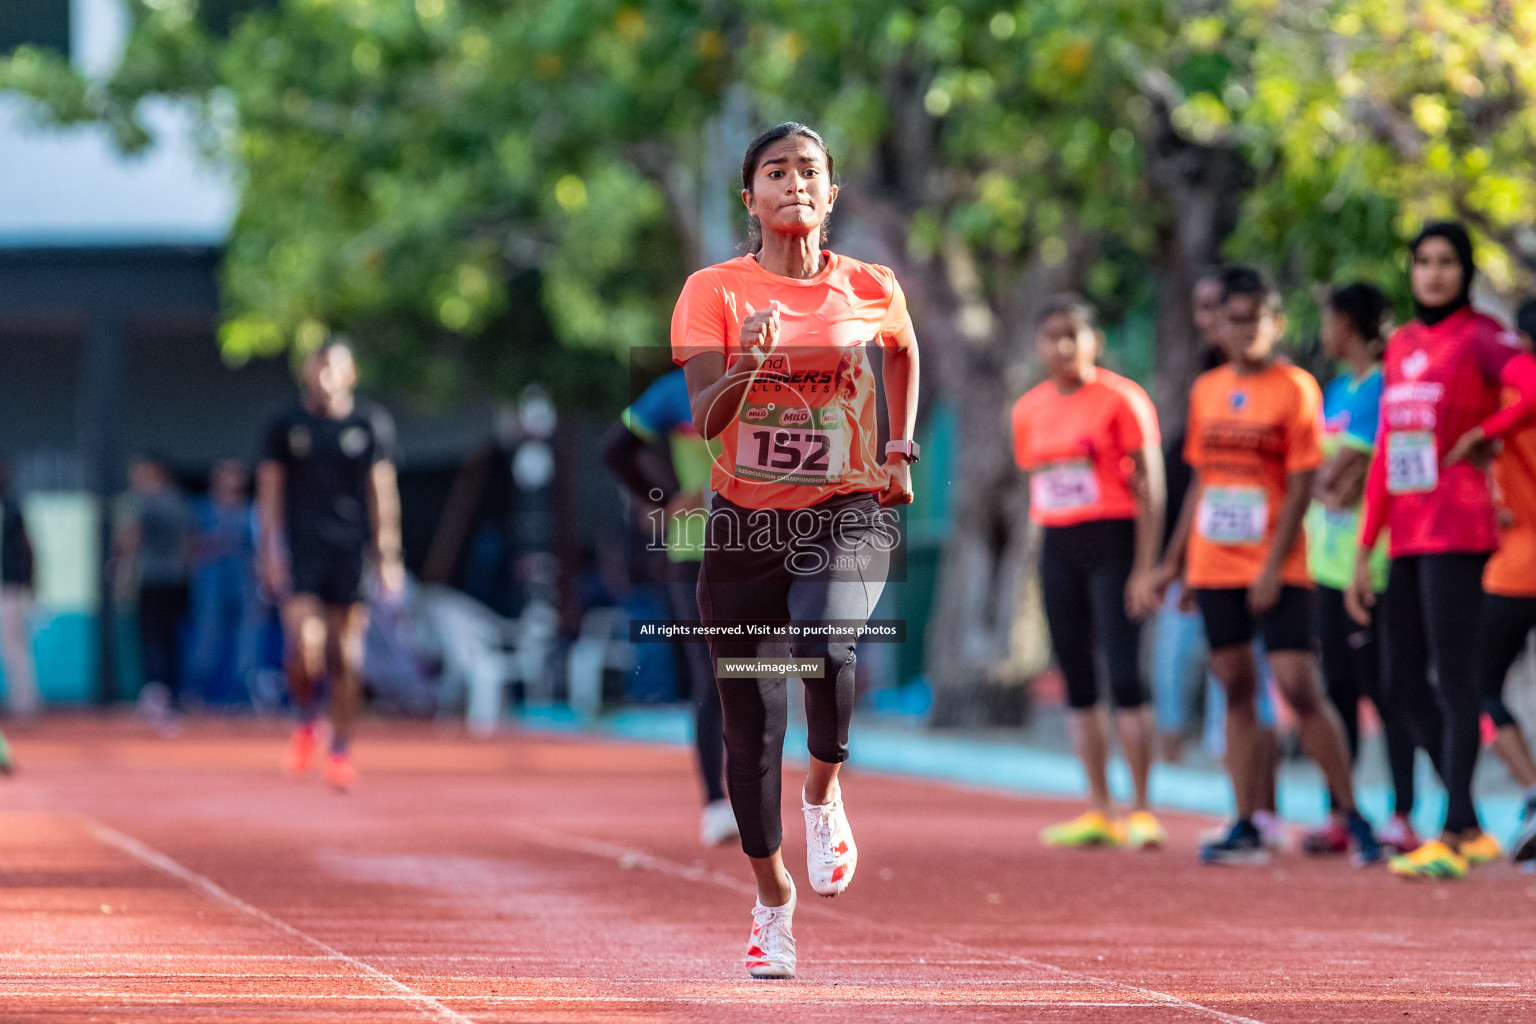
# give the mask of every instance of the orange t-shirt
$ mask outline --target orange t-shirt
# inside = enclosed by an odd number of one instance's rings
[[[1506,436],[1493,468],[1498,505],[1512,521],[1509,526],[1500,528],[1499,547],[1486,565],[1483,584],[1486,592],[1512,597],[1536,597],[1536,427],[1526,427]],[[1506,392],[1506,406],[1511,396]]]
[[[1321,463],[1321,393],[1313,376],[1295,366],[1277,363],[1256,374],[1240,375],[1229,365],[1201,374],[1191,391],[1185,459],[1200,475],[1195,518],[1188,541],[1186,580],[1192,588],[1247,588],[1257,579],[1272,544],[1275,525],[1286,491],[1288,474],[1317,468]],[[1304,531],[1300,531],[1283,565],[1282,578],[1287,585],[1310,586]]]
[[[876,417],[875,384],[865,345],[873,340],[887,346],[908,321],[904,295],[891,270],[868,264],[824,250],[822,270],[804,281],[772,274],[747,255],[697,271],[687,279],[673,314],[671,332],[672,357],[679,364],[708,351],[723,354],[729,367],[741,354],[740,325],[750,314],[778,301],[781,326],[777,345],[748,393],[737,421],[721,433],[722,449],[712,468],[712,489],[744,508],[804,509],[833,495],[882,490],[887,480]]]
[[[1021,468],[1030,472],[1030,517],[1044,527],[1065,526],[1091,521],[1135,518],[1137,503],[1129,482],[1134,466],[1130,456],[1148,444],[1160,443],[1155,410],[1143,389],[1133,381],[1101,368],[1095,368],[1090,379],[1072,393],[1063,394],[1052,380],[1041,383],[1021,397],[1012,409],[1012,431],[1015,459]]]

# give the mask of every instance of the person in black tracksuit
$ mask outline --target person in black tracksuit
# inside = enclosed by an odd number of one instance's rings
[[[371,560],[386,596],[398,593],[404,584],[394,452],[395,434],[392,420],[382,408],[353,396],[357,370],[350,344],[333,339],[304,361],[302,400],[270,420],[264,430],[258,477],[258,566],[264,587],[280,603],[285,637],[285,664],[299,720],[284,765],[294,774],[309,770],[317,757],[315,723],[321,678],[329,678],[332,737],[323,772],[334,788],[348,790],[356,778],[348,753],[353,721],[361,695],[363,635],[368,621],[362,581]]]

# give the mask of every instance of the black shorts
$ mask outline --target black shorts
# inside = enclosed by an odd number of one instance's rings
[[[1249,644],[1256,635],[1262,638],[1266,651],[1313,651],[1312,620],[1313,594],[1311,588],[1284,585],[1276,605],[1263,614],[1255,616],[1248,607],[1248,588],[1195,588],[1194,593],[1205,626],[1209,647],[1213,651],[1224,648]]]
[[[315,596],[324,606],[345,607],[364,602],[363,581],[365,554],[363,548],[315,545],[294,547],[290,555],[292,590],[295,595]]]

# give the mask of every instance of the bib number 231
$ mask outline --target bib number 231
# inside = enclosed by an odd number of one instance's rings
[[[1230,486],[1207,488],[1202,495],[1197,511],[1197,525],[1201,536],[1213,543],[1221,545],[1240,545],[1261,543],[1265,538],[1267,526],[1267,495],[1261,487]]]
[[[809,408],[801,406],[773,406],[748,404],[743,410],[737,429],[735,471],[738,477],[745,480],[803,485],[823,485],[840,481],[848,469],[848,448],[845,421],[841,407]]]
[[[1387,468],[1387,490],[1393,495],[1434,491],[1438,483],[1439,458],[1434,434],[1428,431],[1408,431],[1388,433],[1386,446]]]

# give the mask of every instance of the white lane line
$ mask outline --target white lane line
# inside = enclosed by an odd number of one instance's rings
[[[614,1005],[637,1004],[664,1006],[674,1005],[783,1007],[805,999],[805,988],[792,982],[782,987],[784,995],[778,998],[744,996],[664,996],[500,995],[443,997],[456,1001],[507,1004],[597,1004]],[[232,995],[225,993],[127,993],[116,990],[85,991],[79,990],[40,991],[33,989],[0,990],[0,998],[44,998],[63,1001],[72,998],[107,999],[123,1002],[151,1002],[158,1005],[182,1003],[221,1002],[232,1000],[367,1002],[395,1001],[395,996],[376,994],[259,993]],[[922,1007],[941,1006],[1150,1008],[1166,1005],[1156,1001],[1113,1001],[1022,999],[1017,1000],[979,999],[935,1000],[897,997],[845,998],[818,988],[814,996],[815,1005],[866,1005]]]
[[[404,1000],[430,1018],[454,1024],[474,1024],[471,1020],[441,1002],[414,989],[388,974],[341,951],[231,894],[211,880],[137,840],[90,818],[82,818],[85,827],[102,842],[115,847],[154,869],[186,883],[212,901],[238,910],[322,952],[328,958],[341,960],[365,975],[386,985],[399,994],[391,998]]]
[[[187,960],[206,961],[211,958],[226,961],[292,961],[310,963],[331,959],[342,960],[342,957],[306,956],[287,954],[244,954],[219,952],[211,950],[199,953],[166,953],[119,951],[102,951],[72,952],[53,949],[40,949],[32,952],[0,951],[0,960],[15,959],[30,961],[41,959],[51,962],[66,960],[129,959],[137,961],[168,960]]]
[[[616,860],[621,868],[651,870],[696,882],[708,882],[744,895],[755,896],[755,887],[732,876],[679,863],[637,849],[538,827],[518,827],[511,834],[526,836],[544,845],[561,850],[575,849],[595,856]],[[1226,1012],[1164,992],[1064,968],[1049,963],[1011,954],[997,953],[998,961],[1045,971],[1065,978],[1076,979],[1143,996],[1157,1004],[1202,1014],[1226,1024],[1265,1024],[1256,1019]],[[910,938],[937,943],[954,951],[975,955],[993,952],[928,932],[875,920],[813,902],[802,901],[799,909],[824,916],[851,921],[879,931],[904,934]]]

